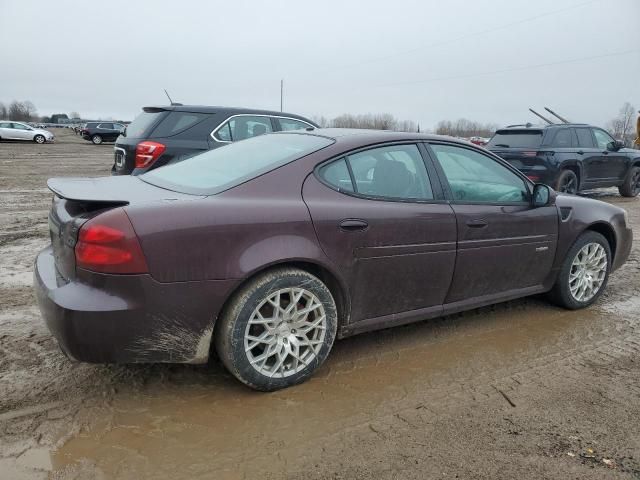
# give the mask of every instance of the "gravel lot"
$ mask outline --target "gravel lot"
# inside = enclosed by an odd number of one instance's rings
[[[161,365],[101,366],[72,363],[61,354],[40,318],[31,289],[32,262],[38,250],[48,243],[47,214],[51,197],[45,182],[49,176],[107,176],[112,163],[113,145],[94,146],[66,131],[56,131],[56,144],[0,143],[0,430],[0,478],[92,479],[97,478],[262,478],[322,479],[467,478],[507,479],[520,478],[640,478],[640,256],[637,242],[628,263],[611,277],[608,290],[599,303],[586,311],[568,312],[547,304],[543,298],[530,298],[410,326],[372,333],[340,341],[321,370],[306,384],[270,395],[249,391],[224,372],[217,360],[206,366]],[[636,237],[640,239],[640,199],[621,199],[614,189],[591,195],[628,209]]]

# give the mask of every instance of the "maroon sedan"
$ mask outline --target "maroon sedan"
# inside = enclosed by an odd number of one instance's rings
[[[624,210],[596,200],[554,193],[548,186],[536,185],[504,161],[484,149],[446,137],[376,131],[327,129],[266,135],[239,142],[139,176],[48,180],[49,187],[55,194],[49,218],[52,244],[37,255],[34,284],[43,316],[64,352],[73,359],[90,362],[207,362],[212,345],[230,372],[253,389],[272,390],[299,383],[309,377],[326,359],[335,338],[416,321],[543,292],[568,309],[590,306],[603,292],[610,272],[623,265],[633,242]]]

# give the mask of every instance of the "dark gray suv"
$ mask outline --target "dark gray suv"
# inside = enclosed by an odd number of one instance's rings
[[[316,124],[310,120],[298,115],[280,112],[237,108],[206,106],[171,105],[167,106],[144,107],[142,112],[116,140],[112,175],[138,175],[167,164],[178,162],[202,152],[236,141],[272,132],[317,128]]]

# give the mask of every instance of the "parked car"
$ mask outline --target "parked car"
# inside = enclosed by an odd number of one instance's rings
[[[126,129],[125,134],[118,139],[115,146],[112,175],[137,175],[170,163],[176,163],[197,154],[236,141],[271,132],[303,129],[317,126],[314,122],[299,115],[270,111],[223,107],[171,105],[173,106],[145,107],[142,112]]]
[[[23,140],[32,141],[36,143],[41,144],[54,141],[54,134],[46,130],[33,127],[23,122],[11,121],[0,121],[0,141],[5,140]]]
[[[575,194],[583,190],[606,187],[618,187],[620,194],[627,197],[636,197],[640,192],[640,150],[625,148],[623,143],[614,139],[603,129],[585,124],[554,124],[541,127],[528,124],[508,127],[497,131],[486,147],[526,174],[532,181],[545,183],[558,191]]]
[[[547,185],[535,184],[506,162],[482,148],[452,138],[408,133],[358,130],[320,129],[258,136],[137,176],[48,180],[48,186],[55,194],[49,218],[52,242],[36,259],[34,281],[39,305],[47,325],[68,357],[85,362],[207,362],[212,342],[227,370],[250,387],[270,391],[304,381],[323,363],[336,338],[434,317],[547,291],[557,303],[569,309],[586,308],[602,295],[610,273],[627,261],[633,237],[623,209],[592,199],[556,193]]]
[[[120,134],[125,128],[124,124],[108,121],[103,122],[89,122],[84,125],[80,131],[81,136],[86,140],[91,141],[94,145],[99,145],[105,142],[114,142]]]

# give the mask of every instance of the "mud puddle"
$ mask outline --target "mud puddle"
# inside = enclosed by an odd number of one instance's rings
[[[423,408],[427,411],[437,411],[462,392],[481,397],[496,389],[494,380],[518,371],[518,366],[532,363],[537,358],[561,355],[565,351],[577,348],[594,335],[602,335],[608,327],[597,308],[578,312],[559,310],[533,299],[396,329],[364,335],[338,342],[325,366],[307,383],[287,390],[268,394],[252,392],[225,374],[219,366],[198,368],[182,367],[168,371],[163,369],[143,388],[118,391],[102,417],[97,419],[91,429],[74,437],[51,456],[54,469],[69,472],[91,465],[92,472],[104,474],[108,478],[210,478],[249,478],[262,472],[284,474],[290,466],[312,460],[316,452],[337,441],[349,430],[404,409]]]

